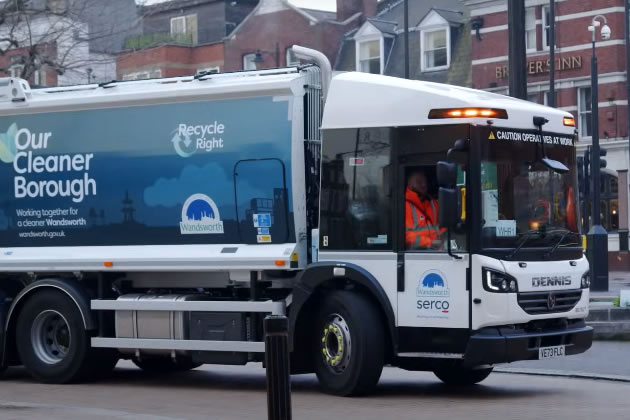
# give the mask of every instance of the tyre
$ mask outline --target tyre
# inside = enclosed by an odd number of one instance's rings
[[[434,373],[441,381],[448,385],[457,386],[468,386],[478,384],[487,378],[492,372],[494,368],[467,368],[457,364],[458,365],[445,366],[435,370]]]
[[[89,378],[91,374],[96,373],[95,352],[91,352],[90,345],[90,337],[84,326],[83,320],[80,312],[74,301],[64,293],[54,290],[45,290],[37,293],[26,301],[19,314],[16,327],[16,345],[22,362],[29,373],[34,377],[42,382],[60,384],[80,381]]]
[[[353,396],[366,394],[374,389],[381,375],[385,359],[385,332],[379,310],[368,298],[356,292],[344,291],[335,291],[326,296],[317,315],[313,346],[313,351],[315,371],[321,386],[325,392],[340,396]]]
[[[147,372],[157,373],[172,372],[180,372],[192,370],[202,365],[199,363],[194,363],[190,357],[184,357],[186,356],[178,357],[175,361],[170,357],[164,357],[146,356],[139,359],[135,357],[131,360],[136,366]]]

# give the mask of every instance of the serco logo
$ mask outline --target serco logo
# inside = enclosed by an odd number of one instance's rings
[[[416,308],[422,311],[423,316],[431,316],[435,317],[435,313],[442,314],[437,317],[447,317],[450,309],[450,290],[447,283],[446,278],[441,271],[431,270],[424,273],[419,280],[416,291],[418,299],[416,303]]]
[[[180,229],[181,234],[220,234],[224,233],[223,223],[220,219],[219,211],[216,205],[212,199],[206,195],[202,194],[194,194],[187,199],[182,207],[182,212],[181,216]]]

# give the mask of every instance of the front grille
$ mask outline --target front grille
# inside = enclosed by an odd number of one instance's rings
[[[518,305],[527,313],[533,315],[537,315],[553,313],[567,312],[573,309],[581,298],[582,290],[555,291],[518,293]]]

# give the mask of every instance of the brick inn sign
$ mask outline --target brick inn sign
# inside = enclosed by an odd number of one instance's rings
[[[581,69],[583,64],[582,56],[570,56],[568,57],[562,57],[556,60],[556,71]],[[550,69],[550,59],[544,60],[534,60],[526,62],[527,75],[536,75],[548,73]],[[495,69],[496,79],[504,79],[508,77],[508,66],[497,66]]]

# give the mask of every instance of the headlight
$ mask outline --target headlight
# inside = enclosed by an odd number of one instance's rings
[[[516,279],[508,274],[491,269],[483,268],[482,271],[482,281],[484,289],[489,292],[496,293],[514,293],[518,291],[518,287]]]
[[[582,276],[581,281],[581,288],[585,289],[590,287],[591,282],[590,277],[590,272],[587,272]]]

